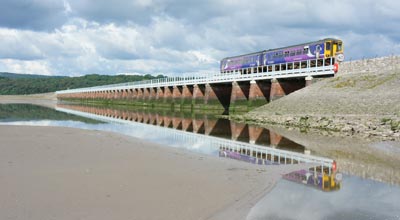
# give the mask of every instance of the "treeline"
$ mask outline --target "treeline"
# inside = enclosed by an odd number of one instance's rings
[[[0,95],[14,95],[31,94],[53,92],[61,90],[96,86],[129,82],[147,80],[159,78],[163,78],[166,77],[162,75],[154,76],[149,74],[145,75],[118,75],[114,76],[93,74],[91,75],[87,75],[80,77],[60,77],[30,78],[8,77],[0,76]]]

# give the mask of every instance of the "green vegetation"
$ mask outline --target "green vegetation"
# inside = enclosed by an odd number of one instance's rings
[[[334,88],[340,88],[351,87],[355,87],[356,83],[354,80],[350,79],[348,79],[340,81],[334,85]]]
[[[166,77],[162,75],[154,76],[148,74],[143,76],[139,75],[121,75],[113,76],[92,74],[79,77],[59,77],[61,76],[50,77],[38,75],[12,74],[8,73],[6,74],[2,73],[0,76],[0,95],[14,95],[31,94],[53,92],[61,90],[96,86],[129,82],[147,80],[159,78],[163,78]]]
[[[399,76],[396,74],[392,74],[387,76],[386,76],[377,80],[374,78],[372,78],[374,79],[369,81],[371,82],[367,89],[372,89],[383,84],[387,82],[389,82],[393,80],[397,77]]]
[[[116,106],[125,106],[135,108],[156,109],[160,110],[181,111],[187,111],[195,113],[222,114],[225,110],[223,105],[216,100],[212,100],[207,103],[208,104],[200,103],[184,102],[184,100],[170,100],[165,102],[162,100],[157,100],[141,99],[137,100],[129,99],[118,99],[120,100],[112,99],[62,99],[66,103],[70,103],[82,105],[88,105],[109,106],[114,108]]]

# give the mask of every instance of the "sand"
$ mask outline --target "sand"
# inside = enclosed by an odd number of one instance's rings
[[[57,101],[57,99],[55,93],[45,93],[41,94],[23,95],[0,95],[0,104],[22,104],[20,103],[27,104],[31,104],[38,105],[51,108],[55,108]]]
[[[60,220],[81,219],[91,220],[162,219],[186,220],[191,219],[245,219],[249,211],[258,200],[273,187],[282,174],[299,168],[300,165],[288,166],[258,166],[230,159],[198,154],[188,151],[160,146],[137,139],[113,133],[58,127],[10,126],[2,125],[0,129],[0,219]]]

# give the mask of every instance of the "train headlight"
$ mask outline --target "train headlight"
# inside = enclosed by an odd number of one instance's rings
[[[341,62],[344,61],[345,57],[344,54],[338,54],[336,58],[337,60],[337,61]]]
[[[335,179],[337,182],[341,182],[343,178],[343,175],[340,173],[336,173],[335,178]]]

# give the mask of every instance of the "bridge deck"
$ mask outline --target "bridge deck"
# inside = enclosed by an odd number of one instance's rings
[[[262,80],[298,77],[317,76],[330,75],[334,74],[334,59],[331,58],[326,61],[322,59],[320,60],[311,60],[300,62],[296,62],[281,64],[266,66],[266,72],[262,71],[257,73],[246,74],[242,74],[238,72],[228,73],[220,74],[222,73],[205,74],[197,76],[170,77],[159,79],[150,80],[116,84],[76,89],[57,91],[56,94],[63,94],[76,93],[89,92],[113,90],[133,89],[142,88],[153,88],[169,86],[179,86],[200,84],[229,83],[236,81],[243,81]],[[302,69],[300,64],[306,61],[306,67]],[[286,69],[284,70],[276,71],[276,69]],[[320,65],[316,65],[319,61]],[[288,69],[291,65],[292,69]],[[294,66],[298,66],[298,68],[294,68]],[[267,70],[271,68],[271,72]]]

